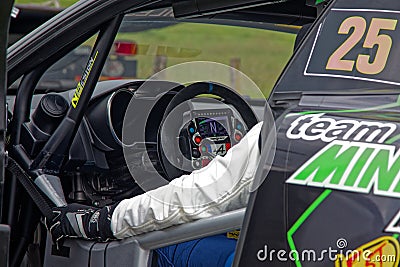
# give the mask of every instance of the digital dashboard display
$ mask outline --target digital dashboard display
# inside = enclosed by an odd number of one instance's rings
[[[196,119],[198,126],[198,130],[201,137],[204,138],[210,137],[227,136],[228,134],[228,117],[226,116],[220,116],[222,117],[218,117],[208,118],[200,117],[196,118]]]
[[[215,156],[220,155],[220,156],[224,156],[227,152],[230,147],[230,142],[228,146],[226,143],[222,143],[218,144],[212,143],[213,144],[208,144],[208,151]]]

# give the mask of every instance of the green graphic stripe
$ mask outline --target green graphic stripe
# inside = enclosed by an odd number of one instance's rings
[[[398,140],[400,139],[400,134],[397,135],[392,137],[386,141],[385,140],[385,144],[392,144]]]
[[[400,95],[395,103],[393,103],[387,104],[373,107],[361,109],[357,109],[339,110],[333,110],[313,111],[308,111],[291,114],[289,115],[306,115],[324,113],[356,113],[363,112],[380,110],[397,107],[400,106]]]
[[[291,250],[296,250],[296,246],[293,239],[293,235],[326,198],[331,194],[332,190],[327,189],[314,201],[300,217],[296,222],[289,230],[287,233],[287,239],[289,246]],[[298,115],[304,115],[324,113],[357,113],[371,111],[381,110],[400,106],[400,95],[396,101],[397,102],[368,108],[360,109],[338,110],[309,111],[289,114],[289,116]],[[400,134],[391,138],[384,143],[391,144],[400,139]],[[297,267],[303,267],[299,259],[296,259],[295,263]],[[394,234],[393,237],[397,239],[399,236],[399,234]]]
[[[327,197],[331,194],[332,190],[327,189],[312,203],[296,222],[289,230],[287,233],[287,238],[289,246],[291,250],[296,250],[296,247],[293,240],[293,236],[294,234],[307,219],[317,208]],[[297,267],[302,267],[301,263],[299,259],[296,259],[295,263]]]

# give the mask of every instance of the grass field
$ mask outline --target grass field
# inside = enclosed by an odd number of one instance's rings
[[[257,29],[245,28],[228,26],[187,23],[184,23],[173,26],[139,32],[129,33],[122,33],[118,35],[118,39],[130,41],[140,44],[138,53],[135,57],[138,63],[138,68],[137,73],[139,78],[147,78],[153,74],[154,58],[160,47],[181,48],[187,48],[197,50],[197,55],[192,57],[174,57],[167,53],[167,66],[189,61],[213,61],[229,65],[232,58],[240,58],[240,70],[251,78],[262,90],[264,95],[268,95],[292,53],[295,35],[291,34]],[[17,3],[42,3],[45,1],[37,0],[17,0]],[[140,47],[150,45],[153,51],[151,53],[140,51]],[[67,6],[75,2],[74,0],[60,0],[60,5]]]
[[[264,95],[268,95],[278,77],[292,54],[295,35],[291,34],[257,29],[236,27],[229,26],[197,24],[191,23],[183,23],[177,25],[159,29],[155,29],[141,32],[126,34],[120,34],[117,39],[133,41],[140,44],[138,54],[136,57],[138,61],[138,76],[142,78],[148,77],[152,74],[153,70],[154,55],[160,47],[181,48],[188,48],[197,51],[197,55],[190,57],[185,57],[181,58],[172,56],[167,53],[167,66],[189,61],[211,61],[230,65],[231,60],[234,58],[240,59],[240,70],[254,81],[262,90]],[[152,53],[140,51],[141,45],[149,45],[154,49]]]
[[[50,0],[16,0],[16,3],[19,4],[41,4],[50,2]],[[67,7],[71,5],[76,2],[78,1],[76,0],[59,0],[60,5],[63,7]]]

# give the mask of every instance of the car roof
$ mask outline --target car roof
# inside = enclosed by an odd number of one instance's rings
[[[64,9],[51,7],[40,5],[31,5],[16,5],[13,9],[13,11],[10,22],[9,37],[8,45],[11,45],[28,33],[35,29],[54,16],[62,11]]]

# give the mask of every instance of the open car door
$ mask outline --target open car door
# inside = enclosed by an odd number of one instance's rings
[[[277,115],[276,155],[272,162],[265,161],[269,151],[263,150],[258,172],[260,185],[250,196],[235,259],[236,266],[295,266],[299,267],[330,266],[379,266],[390,267],[399,266],[399,219],[399,192],[398,177],[400,170],[398,163],[399,139],[399,122],[389,114],[399,114],[398,96],[399,84],[398,71],[398,25],[400,5],[397,1],[354,1],[336,0],[331,2],[310,29],[275,86],[273,94],[269,102],[276,107],[278,94],[281,102],[285,94],[288,100],[289,93],[300,92],[299,100],[287,105],[285,112]],[[365,45],[370,37],[372,28],[382,22],[390,24],[384,34],[390,44],[380,66],[374,71],[364,71],[362,59],[365,52],[379,60],[380,55]],[[357,63],[346,69],[339,64],[332,68],[338,50],[343,47],[347,49],[342,56]],[[362,33],[352,47],[345,44],[358,29]],[[347,124],[349,128],[336,131],[333,136],[331,129]],[[313,137],[315,124],[321,126],[319,134]],[[355,31],[351,32],[342,31],[348,24]],[[268,135],[265,131],[262,143],[268,140]],[[270,167],[270,173],[264,172]]]
[[[2,2],[0,10],[0,222],[2,217],[2,202],[4,179],[5,171],[5,144],[6,112],[6,100],[5,102],[6,94],[6,56],[7,40],[9,23],[9,19],[11,11],[13,4],[14,0],[7,0]],[[8,254],[9,242],[10,230],[8,226],[0,224],[0,266],[8,266]]]

